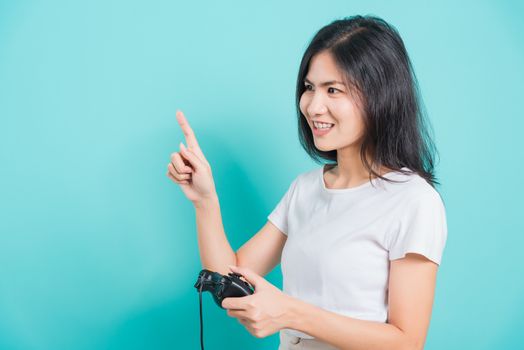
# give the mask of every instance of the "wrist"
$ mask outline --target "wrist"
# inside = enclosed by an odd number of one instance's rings
[[[196,210],[197,209],[204,209],[209,208],[215,206],[220,203],[217,195],[215,192],[215,194],[204,197],[197,201],[194,201],[193,204]]]
[[[284,314],[285,316],[283,322],[282,321],[283,327],[281,328],[288,328],[300,331],[303,329],[303,325],[307,304],[298,299],[294,298],[290,296],[286,311]]]

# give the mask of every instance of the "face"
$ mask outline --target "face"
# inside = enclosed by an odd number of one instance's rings
[[[300,99],[300,110],[306,118],[313,134],[315,146],[322,151],[341,150],[359,150],[360,142],[364,129],[362,114],[355,99],[343,82],[343,76],[339,71],[330,53],[322,52],[313,57],[310,62],[309,69],[304,82],[306,89]],[[315,121],[333,124],[329,129],[316,129]]]

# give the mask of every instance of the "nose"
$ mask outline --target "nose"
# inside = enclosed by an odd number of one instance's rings
[[[316,115],[321,115],[326,113],[327,111],[327,107],[323,98],[322,94],[318,93],[314,93],[313,96],[309,102],[307,106],[307,111],[310,117],[312,117]]]

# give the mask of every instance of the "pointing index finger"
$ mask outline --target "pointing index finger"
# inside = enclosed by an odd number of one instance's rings
[[[183,113],[184,112],[178,111],[176,113],[177,120],[183,132],[186,139],[186,142],[189,148],[194,150],[199,149],[199,146],[194,133]]]

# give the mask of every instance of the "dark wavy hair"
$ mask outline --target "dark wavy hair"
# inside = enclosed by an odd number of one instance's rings
[[[379,169],[384,166],[404,174],[415,172],[425,179],[431,186],[440,185],[434,174],[434,154],[438,154],[430,133],[431,125],[425,117],[425,111],[412,65],[402,39],[395,28],[382,19],[371,15],[363,16],[358,15],[335,20],[318,31],[309,44],[301,60],[296,87],[296,107],[298,114],[299,140],[301,145],[315,162],[337,161],[337,151],[319,151],[314,144],[312,132],[305,117],[300,110],[300,98],[306,89],[304,82],[312,58],[323,51],[331,54],[338,68],[343,74],[347,88],[352,92],[356,92],[362,102],[365,129],[360,150],[360,156],[371,180],[372,175],[390,182],[394,181],[383,177],[373,170],[375,165]],[[368,162],[367,154],[372,156],[372,163]],[[403,166],[408,168],[412,171],[402,170]]]

